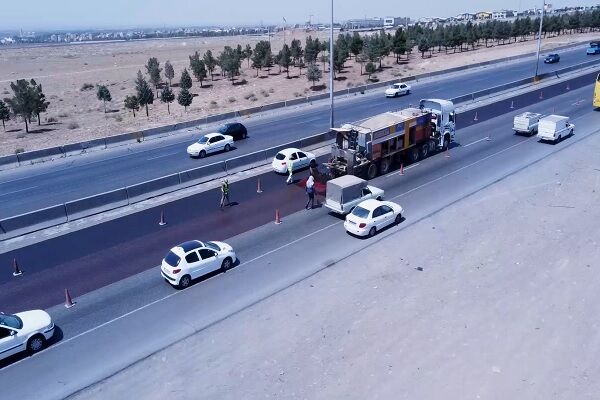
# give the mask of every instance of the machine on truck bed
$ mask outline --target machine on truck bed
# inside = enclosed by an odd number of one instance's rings
[[[331,160],[326,165],[330,170],[333,177],[348,175],[362,176],[368,179],[373,179],[379,174],[384,174],[389,171],[393,161],[405,160],[410,162],[414,162],[421,158],[425,158],[435,150],[444,150],[448,148],[455,134],[455,110],[454,105],[451,101],[439,99],[426,99],[420,101],[419,108],[410,107],[396,112],[388,112],[374,116],[357,124],[345,124],[338,128],[333,129],[336,133],[336,140],[332,147]]]

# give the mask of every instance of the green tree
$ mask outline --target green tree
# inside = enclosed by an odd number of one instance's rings
[[[229,46],[225,46],[223,51],[219,56],[219,63],[222,69],[229,79],[231,79],[233,85],[235,82],[235,77],[239,75],[242,61],[241,56],[237,51],[233,49]]]
[[[364,42],[363,41],[359,33],[358,32],[354,32],[350,43],[350,52],[354,55],[355,59],[356,60],[358,56],[362,51]]]
[[[180,88],[189,90],[192,86],[192,81],[191,77],[188,72],[187,69],[184,68],[181,75],[179,84]]]
[[[35,80],[31,79],[30,83],[34,91],[33,108],[33,113],[37,118],[38,122],[38,126],[41,125],[41,119],[40,114],[46,111],[50,103],[46,99],[42,89],[42,84],[37,84]]]
[[[145,107],[147,117],[149,116],[148,105],[153,104],[154,100],[154,94],[145,78],[144,78],[141,72],[142,71],[138,71],[136,81],[136,93],[139,105],[142,107]]]
[[[34,112],[34,105],[36,97],[35,88],[31,86],[29,81],[22,79],[10,83],[13,94],[13,98],[6,98],[5,100],[14,115],[23,118],[26,126],[26,133],[29,133],[29,126],[28,124]]]
[[[97,85],[97,89],[96,96],[97,94],[97,99],[103,101],[104,109],[104,113],[106,113],[106,104],[107,100],[108,102],[112,101],[111,93],[110,92],[108,88],[104,85]]]
[[[392,50],[396,57],[396,62],[399,63],[400,56],[406,53],[407,47],[407,40],[406,35],[402,28],[398,28],[395,33],[392,42]],[[362,45],[361,48],[362,50]]]
[[[252,67],[257,70],[257,78],[259,75],[259,71],[261,71],[264,66],[267,65],[271,57],[271,47],[269,41],[259,41],[255,46],[252,57]]]
[[[190,63],[190,67],[195,77],[200,83],[202,89],[203,85],[203,81],[207,76],[207,72],[204,61],[200,57],[199,53],[195,52],[194,56],[189,56]]]
[[[250,67],[250,63],[251,57],[253,53],[252,49],[250,44],[246,44],[246,46],[243,53],[244,58],[246,59],[248,64],[248,68]]]
[[[280,53],[279,61],[279,65],[284,68],[287,74],[287,78],[289,79],[290,78],[289,73],[289,68],[292,63],[291,51],[288,45],[284,44],[282,49]]]
[[[171,86],[166,86],[162,91],[161,93],[160,100],[162,103],[166,103],[168,108],[168,114],[170,114],[170,103],[174,101],[175,100],[175,96],[173,92],[170,87]]]
[[[306,76],[308,80],[312,82],[312,87],[313,89],[316,84],[316,82],[320,81],[322,77],[322,73],[318,66],[314,63],[310,63],[307,68],[306,72]]]
[[[173,84],[172,83],[172,79],[174,78],[175,74],[174,69],[172,65],[168,59],[165,63],[164,70],[165,76],[169,82],[169,85]]]
[[[188,89],[184,88],[182,88],[179,93],[177,97],[177,100],[180,105],[183,106],[185,111],[187,112],[187,107],[191,105],[193,100],[193,96],[189,91]]]
[[[1,119],[3,125],[4,131],[6,131],[5,122],[6,121],[10,120],[10,111],[5,102],[1,100],[0,101],[0,121]]]
[[[303,58],[304,52],[302,48],[301,41],[297,39],[293,39],[290,46],[291,57],[292,57],[294,65],[298,67],[300,70],[300,75],[302,74],[301,70],[304,65],[301,61]]]
[[[418,49],[421,53],[422,58],[425,58],[424,53],[428,51],[430,47],[429,48],[429,43],[427,39],[428,38],[422,37],[419,43]]]
[[[212,54],[211,50],[207,50],[203,56],[203,60],[206,68],[209,72],[211,77],[211,81],[214,80],[213,76],[215,67],[216,67],[217,63],[217,61]]]
[[[365,69],[365,70],[368,75],[368,79],[370,80],[373,73],[375,73],[377,69],[374,63],[370,61],[366,64]]]
[[[126,109],[132,110],[134,118],[135,118],[135,111],[140,109],[139,108],[139,102],[137,96],[133,95],[129,96],[128,94],[124,100],[124,105]]]
[[[159,61],[154,56],[148,59],[146,66],[146,70],[150,78],[150,81],[156,90],[156,96],[158,96],[158,88],[162,81],[161,74],[162,68],[161,70]]]
[[[305,52],[304,59],[307,64],[316,63],[318,55],[321,50],[321,46],[318,38],[314,39],[311,36],[307,36],[305,44]]]

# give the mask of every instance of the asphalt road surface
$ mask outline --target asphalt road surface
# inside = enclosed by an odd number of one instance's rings
[[[209,132],[209,128],[186,130],[180,134],[139,144],[94,152],[81,156],[76,156],[0,172],[0,218],[5,218],[126,186],[277,145],[327,131],[329,126],[328,101],[322,101],[312,106],[305,106],[287,110],[278,110],[264,115],[241,120],[248,127],[249,139],[237,143],[239,147],[231,152],[214,155],[201,159],[192,159],[186,155],[186,147],[199,137],[202,132]],[[521,79],[532,75],[534,70],[532,58],[506,63],[472,72],[465,72],[413,85],[413,93],[402,98],[386,99],[383,95],[383,89],[363,95],[336,100],[336,125],[359,120],[386,111],[399,109],[411,104],[417,104],[420,99],[433,97],[450,98]],[[561,51],[561,63],[540,65],[540,74],[591,60],[583,47],[572,50]]]

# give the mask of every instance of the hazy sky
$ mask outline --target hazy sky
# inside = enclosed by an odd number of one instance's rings
[[[14,1],[1,0],[3,4],[0,13],[0,29],[40,29],[99,28],[153,26],[182,26],[219,24],[224,25],[253,25],[261,22],[279,24],[284,16],[289,23],[302,23],[308,20],[310,13],[313,21],[328,21],[330,2],[326,0],[148,0],[35,0]],[[335,0],[335,20],[340,21],[355,18],[382,16],[408,16],[414,18],[429,16],[448,16],[485,9],[490,10],[506,8],[518,10],[541,6],[543,0],[430,0],[425,2],[401,0]],[[597,4],[598,0],[584,0],[558,1],[546,0],[557,8],[566,5],[590,5]]]

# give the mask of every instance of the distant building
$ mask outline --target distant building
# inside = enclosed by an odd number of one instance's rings
[[[346,29],[363,29],[384,28],[384,18],[371,18],[369,19],[352,19],[345,22],[344,27]]]
[[[507,18],[506,11],[502,10],[503,11],[494,11],[492,14],[492,19],[495,20],[500,20],[505,19]]]
[[[484,11],[482,12],[478,12],[475,14],[475,18],[478,20],[488,20],[492,19],[492,13],[490,12]]]
[[[472,21],[476,19],[476,14],[468,13],[463,13],[458,15],[454,18],[458,21]]]

